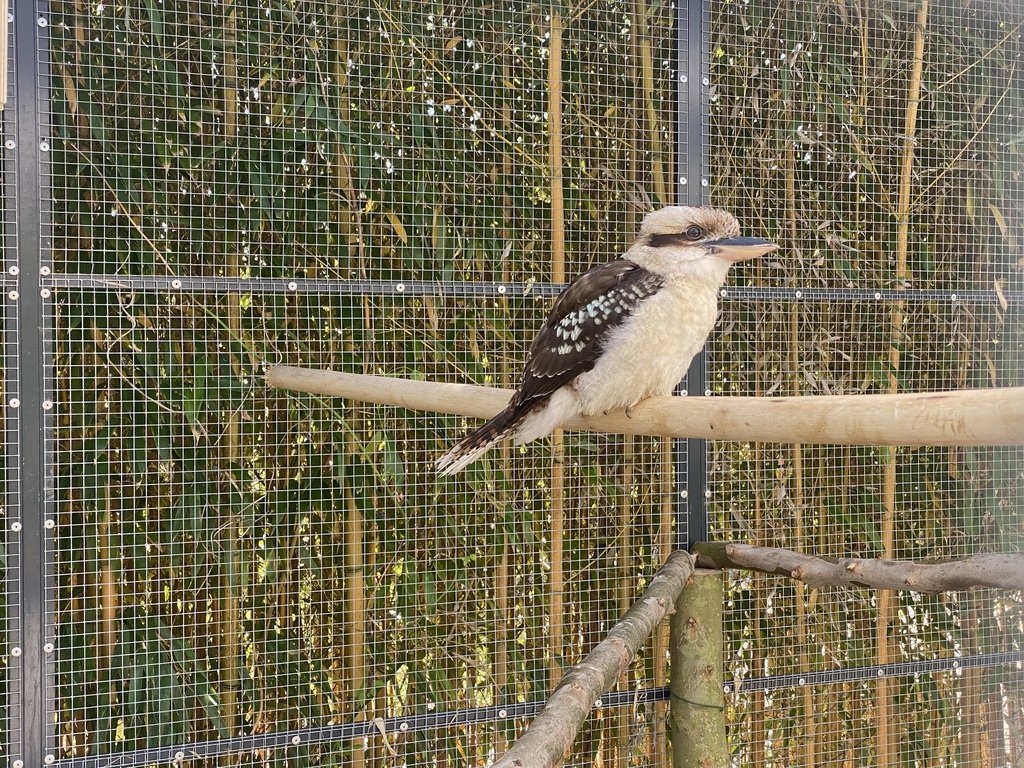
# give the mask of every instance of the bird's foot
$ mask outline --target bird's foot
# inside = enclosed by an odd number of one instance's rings
[[[647,396],[634,403],[630,405],[625,408],[625,414],[628,418],[632,419],[632,412],[634,408],[644,402],[650,396]]]

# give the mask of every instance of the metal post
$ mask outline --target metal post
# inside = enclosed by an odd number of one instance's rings
[[[20,611],[20,636],[16,641],[20,651],[20,701],[10,703],[20,716],[22,753],[10,763],[15,767],[19,758],[26,768],[42,768],[51,734],[47,722],[48,672],[44,647],[53,640],[47,633],[46,615],[47,531],[44,525],[49,510],[44,409],[45,391],[44,361],[45,341],[44,300],[40,293],[43,256],[49,247],[42,234],[43,218],[41,180],[46,171],[43,127],[40,122],[48,111],[40,102],[40,73],[46,18],[33,0],[16,0],[14,4],[15,46],[15,156],[17,203],[18,280],[16,292],[8,292],[7,300],[17,302],[19,375],[17,392],[7,392],[7,409],[12,407],[11,398],[18,398],[19,423],[21,507],[11,512],[21,524]]]
[[[708,204],[710,187],[707,169],[709,64],[704,42],[708,14],[705,0],[683,0],[677,8],[677,26],[676,199],[682,205],[704,205]],[[676,465],[678,482],[677,515],[677,546],[682,549],[709,538],[707,507],[707,441],[702,439],[677,440]],[[707,390],[707,351],[701,351],[691,363],[682,393],[700,396]]]

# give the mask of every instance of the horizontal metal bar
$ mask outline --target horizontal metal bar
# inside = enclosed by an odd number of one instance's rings
[[[152,291],[194,293],[280,293],[370,296],[409,296],[492,297],[555,296],[565,287],[559,284],[531,282],[388,280],[341,280],[298,278],[233,278],[210,276],[193,277],[66,274],[52,274],[43,278],[43,285],[55,289],[103,290],[135,292]],[[723,301],[799,301],[809,303],[891,301],[963,303],[998,303],[1001,299],[1009,304],[1024,304],[1024,291],[967,290],[911,289],[750,287],[734,286],[720,290]]]
[[[771,690],[790,687],[801,687],[842,682],[846,682],[940,672],[953,671],[961,669],[991,667],[1005,664],[1024,663],[1024,651],[1005,652],[910,662],[901,662],[885,665],[874,665],[818,671],[800,674],[789,674],[739,680],[726,684],[725,692],[756,690]]]
[[[319,726],[263,734],[225,738],[175,746],[156,747],[102,755],[60,759],[52,764],[55,768],[129,768],[140,765],[212,757],[232,753],[379,737],[381,733],[410,732],[484,723],[523,719],[538,714],[546,704],[546,699],[528,702],[485,706],[342,724]],[[959,669],[990,667],[1013,663],[1024,663],[1024,650],[945,659],[870,666],[746,679],[727,683],[725,692],[765,690],[948,671]],[[606,693],[598,701],[597,707],[610,708],[669,700],[670,695],[668,687],[652,687],[641,689]]]

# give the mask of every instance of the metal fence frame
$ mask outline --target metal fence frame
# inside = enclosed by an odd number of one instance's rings
[[[317,727],[70,759],[58,759],[52,702],[45,695],[52,687],[55,637],[52,616],[53,454],[54,404],[44,385],[52,357],[52,329],[46,326],[48,300],[57,289],[118,285],[136,291],[226,291],[242,289],[242,281],[227,278],[115,277],[51,273],[46,202],[47,155],[46,96],[47,7],[44,0],[15,0],[13,7],[13,89],[4,117],[4,230],[7,236],[1,283],[4,295],[7,492],[6,533],[8,605],[6,654],[7,682],[8,763],[14,768],[127,766],[214,756],[256,749],[353,739],[385,731],[431,729],[451,725],[521,719],[538,713],[544,701],[497,705],[348,724]],[[708,164],[708,0],[684,0],[677,8],[677,135],[675,181],[677,199],[688,204],[707,204],[711,187]],[[445,295],[477,296],[538,294],[556,296],[560,285],[503,285],[484,283],[399,283],[347,281],[343,284],[305,279],[286,281],[244,280],[244,290],[263,293],[300,292],[343,293],[361,295],[432,294],[443,288]],[[1024,662],[1024,652],[1011,652],[946,659],[746,679],[743,688],[765,690]],[[678,546],[708,539],[708,456],[706,440],[677,440],[676,467],[682,482],[676,490]],[[855,290],[742,288],[721,291],[724,302],[766,298],[810,303],[854,300],[995,303],[999,298],[991,291]],[[632,706],[638,701],[667,701],[667,687],[610,693],[601,700],[602,707]],[[707,386],[707,361],[703,353],[694,360],[685,385],[685,394],[703,395]],[[1024,304],[1024,294],[1007,292],[1002,297],[1011,304]]]

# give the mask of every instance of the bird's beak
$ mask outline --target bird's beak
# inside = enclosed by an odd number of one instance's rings
[[[762,256],[776,250],[778,246],[771,242],[760,238],[740,237],[732,237],[708,242],[703,244],[709,254],[734,262],[738,262]]]

